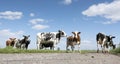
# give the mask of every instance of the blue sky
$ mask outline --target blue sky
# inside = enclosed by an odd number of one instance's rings
[[[13,37],[15,37],[21,39],[23,38],[22,35],[30,35],[31,44],[30,44],[29,48],[36,49],[36,34],[39,32],[54,32],[59,30],[60,29],[64,30],[68,36],[73,34],[70,32],[75,31],[80,31],[81,33],[81,49],[96,49],[96,35],[98,32],[102,32],[106,34],[107,35],[113,35],[117,37],[114,40],[115,44],[118,44],[120,41],[119,42],[120,36],[120,29],[119,31],[120,23],[120,11],[119,3],[120,5],[120,0],[0,0],[0,46],[1,48],[5,47],[5,42],[8,38]],[[66,43],[66,37],[62,38],[60,43],[58,45],[61,49],[65,49]]]

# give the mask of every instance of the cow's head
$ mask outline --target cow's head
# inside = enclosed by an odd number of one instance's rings
[[[10,40],[10,46],[12,46],[13,47],[16,41],[16,38],[9,38]]]
[[[15,41],[17,39],[15,38],[8,38],[12,41]]]
[[[72,32],[73,34],[73,41],[77,43],[78,44],[80,44],[80,33],[82,32]]]
[[[74,36],[74,38],[78,38],[80,33],[82,32],[72,32]]]
[[[117,48],[116,47],[116,44],[113,44],[113,49]]]
[[[110,39],[116,38],[115,37],[115,36],[109,35]]]
[[[67,36],[65,32],[62,30],[58,30],[58,34],[62,37],[66,37]]]
[[[115,36],[109,35],[109,40],[110,38],[109,45],[113,47],[114,50],[116,47],[116,45],[114,44],[112,39],[116,37]]]
[[[57,37],[59,41],[60,40],[62,36],[63,37],[66,37],[67,36],[65,32],[61,30],[58,30],[58,33],[56,35],[56,39]]]
[[[23,35],[24,39],[27,40],[29,40],[27,39],[31,36],[29,35],[27,36]]]

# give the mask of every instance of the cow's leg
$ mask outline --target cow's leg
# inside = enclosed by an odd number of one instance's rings
[[[13,48],[16,48],[16,41],[13,46]]]
[[[22,43],[21,47],[24,51],[25,45],[26,44],[23,44]]]
[[[37,50],[41,49],[40,48],[40,45],[42,40],[43,39],[38,37],[40,36],[37,36],[37,41],[36,42],[37,46]]]
[[[101,45],[102,51],[102,53],[105,53],[105,45]]]
[[[52,44],[52,50],[54,50],[54,41]]]
[[[68,49],[69,45],[69,42],[67,42],[66,45],[66,51],[70,50]]]
[[[71,46],[72,51],[74,51],[74,45]]]
[[[99,43],[101,43],[100,39],[98,42],[97,40],[97,53],[99,53],[100,46],[102,50],[102,45],[100,44],[99,46]]]
[[[20,49],[24,48],[23,47],[23,45],[24,44],[20,43]]]
[[[37,44],[37,50],[41,49],[40,48],[40,46],[41,45]]]
[[[106,46],[105,48],[105,53],[108,53],[109,51],[109,50]]]
[[[108,53],[109,52],[109,48],[107,43],[106,42],[105,49],[105,53]]]
[[[50,50],[54,50],[54,47],[52,46],[50,46]]]
[[[43,49],[44,47],[44,43],[40,43],[39,45],[39,49]]]
[[[97,53],[99,53],[99,45],[98,47],[99,44],[97,42]]]
[[[103,46],[101,46],[102,50],[102,53],[106,52],[105,51],[105,47]]]
[[[23,49],[23,45],[22,43],[20,49]]]
[[[57,49],[56,43],[54,43],[53,49],[54,51],[56,47]]]
[[[50,46],[50,50],[54,49],[52,48],[54,47]]]
[[[106,38],[103,39],[102,47],[102,51],[104,54],[105,50]]]
[[[105,43],[102,47],[103,51],[101,52],[106,53],[106,49],[107,50]]]
[[[80,43],[78,46],[78,52],[80,52],[81,54]]]
[[[70,52],[70,49],[68,47],[72,45],[68,42],[67,41],[66,50],[67,54],[69,50]]]
[[[22,44],[22,48],[24,51],[25,46],[26,45]]]
[[[25,44],[26,51],[28,49],[28,45],[30,44]]]

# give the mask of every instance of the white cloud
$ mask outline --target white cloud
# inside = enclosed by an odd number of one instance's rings
[[[104,21],[106,22],[102,22],[102,24],[111,24],[119,22],[117,21]]]
[[[87,10],[83,11],[82,14],[90,17],[93,16],[100,16],[105,18],[109,20],[111,20],[103,23],[104,24],[108,24],[115,23],[119,21],[120,21],[120,9],[119,4],[120,6],[120,0],[114,0],[113,2],[109,3],[98,3],[100,4],[90,6]]]
[[[32,29],[40,30],[45,29],[50,27],[47,25],[42,25],[41,23],[47,22],[47,20],[39,18],[35,18],[37,19],[33,19],[29,21],[32,25]]]
[[[22,12],[14,11],[16,12],[10,11],[6,11],[4,12],[0,12],[0,19],[9,19],[10,20],[21,19],[21,18],[23,15],[23,13]]]
[[[30,13],[30,16],[33,17],[36,15],[34,13]]]
[[[72,3],[72,0],[63,0],[63,2],[62,3],[66,5],[68,5]]]
[[[36,19],[34,19],[30,20],[30,23],[34,24],[38,24],[40,22],[46,22],[46,20],[38,18]]]
[[[37,25],[32,26],[32,29],[40,30],[45,29],[50,27],[46,25],[35,24]]]
[[[4,30],[0,30],[0,36],[5,37],[17,37],[19,35],[24,33],[24,31],[11,32],[9,29],[2,29]]]

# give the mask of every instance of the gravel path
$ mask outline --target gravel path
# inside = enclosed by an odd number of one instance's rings
[[[120,64],[120,57],[115,55],[110,54],[94,53],[81,54],[79,53],[30,53],[26,54],[0,54],[0,64]]]

